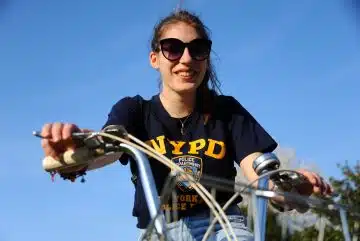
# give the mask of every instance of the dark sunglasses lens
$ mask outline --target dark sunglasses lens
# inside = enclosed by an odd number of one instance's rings
[[[210,54],[211,48],[211,42],[207,40],[202,39],[199,39],[195,40],[190,43],[189,50],[192,57],[193,58],[196,60],[203,60],[208,58]]]
[[[183,53],[184,49],[185,48],[183,43],[179,40],[175,39],[165,39],[160,42],[161,46],[161,49],[165,57],[170,60],[175,60],[180,59]]]

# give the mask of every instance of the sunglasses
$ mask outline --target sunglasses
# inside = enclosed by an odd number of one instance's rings
[[[187,47],[190,55],[193,59],[198,61],[202,61],[208,58],[210,54],[211,50],[212,41],[211,40],[203,39],[195,39],[190,42],[186,43],[185,43],[178,39],[172,38],[169,38],[165,39],[159,40],[162,53],[167,60],[174,61],[179,60],[182,56],[186,47]]]

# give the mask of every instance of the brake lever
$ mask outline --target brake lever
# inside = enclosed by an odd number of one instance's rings
[[[285,172],[275,174],[270,177],[271,180],[282,190],[286,192],[289,192],[294,190],[295,188],[296,187],[307,182],[306,178],[299,174],[295,172],[283,171]]]
[[[286,171],[284,171],[280,173],[276,173],[269,178],[274,182],[275,186],[274,190],[279,190],[283,192],[293,192],[298,193],[297,187],[308,182],[309,182],[305,177],[298,173],[294,172]],[[303,213],[305,213],[309,208],[309,204],[306,203],[302,204],[297,203],[295,199],[295,201],[297,204],[295,208],[298,212]],[[279,210],[284,211],[284,209],[283,208],[273,204],[274,207]],[[288,198],[290,199],[287,201],[293,202],[292,198]]]
[[[90,136],[93,133],[91,132],[75,132],[71,134],[72,136],[72,138],[77,139],[83,139]],[[48,137],[41,135],[41,132],[39,131],[33,131],[32,133],[33,135],[42,139],[49,139],[52,137]]]
[[[91,149],[95,149],[100,147],[105,144],[104,143],[96,134],[95,132],[75,132],[71,134],[73,142],[77,148],[84,147]],[[41,134],[39,131],[33,131],[33,135],[42,139],[49,139],[52,137],[46,137],[42,135]]]

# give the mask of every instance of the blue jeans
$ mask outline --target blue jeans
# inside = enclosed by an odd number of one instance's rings
[[[206,232],[208,228],[210,219],[209,215],[209,211],[206,211],[193,216],[185,217],[175,222],[169,223],[166,225],[167,231],[167,236],[169,241],[201,241]],[[239,208],[235,204],[226,210],[226,214],[233,229],[238,241],[254,241],[254,236],[251,231],[247,226],[246,218],[241,212]],[[207,240],[210,241],[227,241],[227,238],[219,223],[217,222],[214,228],[212,233]],[[151,235],[151,241],[158,240],[156,234]],[[139,240],[142,240],[142,236],[145,230],[141,230],[141,236]],[[232,236],[229,234],[230,238]]]

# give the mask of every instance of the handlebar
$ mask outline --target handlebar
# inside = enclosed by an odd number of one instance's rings
[[[166,232],[164,215],[159,215],[160,205],[159,195],[157,192],[155,183],[148,159],[145,154],[161,162],[173,170],[171,174],[181,179],[185,177],[209,207],[215,216],[215,221],[218,221],[224,230],[229,230],[230,234],[225,232],[228,240],[232,240],[229,236],[236,237],[222,207],[216,202],[212,196],[199,182],[195,181],[191,175],[185,172],[178,166],[162,155],[156,152],[153,148],[126,132],[124,128],[120,126],[110,126],[102,131],[89,133],[80,137],[82,146],[72,151],[67,151],[57,160],[51,157],[45,157],[42,163],[44,170],[50,173],[58,173],[65,176],[75,173],[75,177],[85,174],[87,170],[95,169],[112,163],[118,160],[122,153],[126,153],[132,156],[136,162],[150,214],[157,232],[166,241]],[[280,162],[274,154],[265,154],[259,157],[255,163],[254,170],[258,170],[259,178],[258,189],[251,188],[249,184],[245,185],[243,192],[247,188],[252,190],[251,192],[256,203],[257,211],[255,215],[255,240],[261,241],[265,240],[265,230],[267,206],[267,200],[278,195],[283,196],[290,196],[295,194],[285,193],[292,189],[292,185],[303,181],[300,175],[294,174],[294,171],[288,171],[280,174],[279,166]],[[340,211],[345,240],[348,241],[349,233],[347,227],[345,208],[341,206],[335,205]],[[277,185],[282,188],[285,192],[272,192],[267,190],[269,178]],[[235,190],[237,196],[240,192]]]
[[[158,216],[157,213],[160,207],[159,196],[157,192],[155,183],[149,162],[144,153],[135,148],[129,144],[121,143],[116,147],[112,144],[108,145],[102,140],[95,137],[99,135],[95,133],[88,136],[82,140],[84,145],[84,146],[76,149],[67,151],[57,160],[49,156],[45,157],[43,160],[43,167],[46,172],[58,172],[62,174],[76,172],[85,168],[88,170],[89,166],[107,157],[107,162],[115,162],[120,156],[124,152],[132,156],[136,161],[140,176],[142,186],[145,193],[145,197],[149,210],[151,218],[155,220],[154,224],[158,233],[162,237],[166,237],[165,228],[165,221],[163,216]],[[97,141],[93,141],[89,142],[89,138],[96,138]]]

